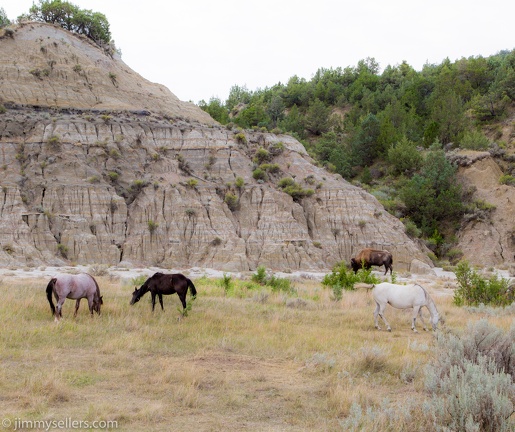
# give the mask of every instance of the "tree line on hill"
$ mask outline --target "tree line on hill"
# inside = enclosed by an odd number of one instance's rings
[[[506,50],[491,56],[463,58],[454,62],[447,59],[440,64],[427,64],[418,72],[406,62],[380,70],[379,64],[372,57],[359,61],[356,67],[320,68],[309,81],[294,75],[285,84],[279,83],[269,88],[252,91],[243,86],[233,86],[226,101],[215,98],[199,102],[199,106],[223,125],[265,130],[293,135],[302,142],[312,157],[330,171],[341,174],[347,180],[359,183],[373,193],[389,211],[405,222],[408,234],[424,238],[437,255],[444,255],[452,249],[452,239],[464,216],[471,216],[489,205],[470,201],[470,191],[464,191],[456,181],[456,168],[445,155],[445,149],[456,147],[475,149],[487,149],[494,145],[502,147],[507,144],[498,140],[502,133],[498,124],[510,114],[515,98],[515,50]],[[506,182],[514,184],[515,167],[511,164],[511,172],[505,176]]]
[[[110,25],[104,14],[86,9],[82,9],[75,5],[67,1],[59,0],[39,0],[39,4],[33,4],[28,13],[20,15],[17,19],[18,22],[27,21],[37,21],[56,24],[69,31],[84,35],[101,45],[107,45],[111,43]],[[4,9],[0,7],[0,28],[8,26],[12,23],[7,16]]]

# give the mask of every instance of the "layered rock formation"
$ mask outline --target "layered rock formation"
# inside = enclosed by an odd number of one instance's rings
[[[393,253],[395,270],[409,269],[414,258],[431,266],[425,249],[405,235],[403,224],[385,211],[373,196],[315,165],[300,143],[288,136],[278,136],[268,133],[226,130],[194,105],[182,103],[165,88],[148,82],[133,72],[119,59],[110,57],[87,40],[50,25],[30,24],[17,29],[13,39],[0,39],[0,101],[7,109],[0,117],[0,183],[2,190],[0,201],[0,261],[1,265],[69,262],[81,264],[130,262],[139,265],[156,265],[169,268],[200,266],[232,271],[253,270],[260,264],[275,270],[326,270],[340,260],[348,261],[362,247],[386,248]],[[299,188],[286,194],[278,183],[283,178],[290,178]],[[255,179],[253,173],[260,162],[265,162],[266,179]]]
[[[467,260],[476,265],[497,267],[515,262],[515,187],[508,185],[504,185],[499,182],[503,172],[489,152],[477,152],[467,151],[457,153],[456,161],[460,166],[458,174],[464,186],[473,191],[473,198],[483,204],[484,210],[479,210],[477,214],[464,224],[460,232],[458,245]]]

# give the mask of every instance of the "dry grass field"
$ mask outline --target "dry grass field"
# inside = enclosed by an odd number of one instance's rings
[[[387,309],[386,313],[393,329],[391,333],[374,330],[372,313],[374,308],[371,294],[363,290],[345,292],[341,302],[332,301],[330,291],[315,281],[294,282],[295,294],[275,293],[266,289],[250,289],[248,284],[239,281],[229,296],[215,279],[199,278],[194,281],[199,294],[188,317],[182,318],[177,308],[180,304],[177,295],[164,297],[165,312],[158,307],[152,314],[149,293],[137,305],[129,306],[133,286],[107,277],[97,277],[104,300],[101,316],[90,318],[86,300],[82,302],[77,318],[73,318],[74,301],[66,300],[63,309],[63,321],[54,323],[45,294],[47,279],[3,278],[0,287],[0,347],[0,416],[5,430],[14,430],[21,420],[50,420],[115,421],[117,426],[108,429],[124,431],[343,431],[342,422],[349,415],[353,401],[365,406],[403,406],[424,399],[424,367],[432,358],[433,332],[413,333],[410,328],[410,312]],[[464,330],[468,321],[483,318],[454,306],[450,295],[433,295],[445,323],[443,329]],[[510,316],[488,318],[496,326],[508,328],[513,320]],[[411,424],[410,430],[422,430]]]

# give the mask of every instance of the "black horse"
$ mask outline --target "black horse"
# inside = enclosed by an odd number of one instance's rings
[[[149,291],[151,292],[152,300],[152,310],[154,312],[156,295],[158,296],[162,310],[164,311],[162,295],[167,295],[177,293],[179,297],[184,309],[186,309],[186,296],[188,287],[194,299],[197,294],[196,288],[190,279],[179,273],[177,274],[165,274],[158,272],[146,280],[144,284],[138,289],[135,288],[130,304],[132,305],[140,300],[141,297]]]

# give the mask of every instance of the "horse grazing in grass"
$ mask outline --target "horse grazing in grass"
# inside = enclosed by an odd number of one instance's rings
[[[130,304],[133,305],[140,300],[141,297],[149,291],[151,292],[152,300],[152,311],[154,311],[157,294],[162,310],[164,311],[162,295],[167,295],[177,293],[185,311],[186,308],[186,296],[188,288],[190,288],[191,295],[195,298],[197,294],[196,288],[190,279],[179,273],[177,274],[165,274],[158,272],[146,280],[142,286],[138,289],[135,288]]]
[[[429,295],[426,289],[417,284],[404,285],[400,285],[384,282],[374,286],[372,292],[376,307],[374,314],[375,328],[380,329],[378,322],[378,315],[382,318],[389,332],[391,328],[384,316],[384,311],[387,304],[399,309],[404,309],[413,308],[412,325],[412,330],[416,333],[415,322],[418,314],[426,331],[427,329],[421,313],[421,308],[425,306],[429,311],[431,316],[430,320],[432,325],[433,330],[436,330],[440,317],[435,304]]]
[[[52,312],[57,322],[62,316],[62,307],[66,298],[75,299],[76,301],[74,317],[76,316],[79,308],[81,298],[87,298],[90,312],[92,317],[94,311],[100,314],[100,308],[103,302],[97,282],[91,275],[84,273],[75,275],[67,274],[61,274],[51,279],[47,286],[46,291],[47,296]],[[52,300],[52,294],[54,295],[57,302],[55,307]]]

